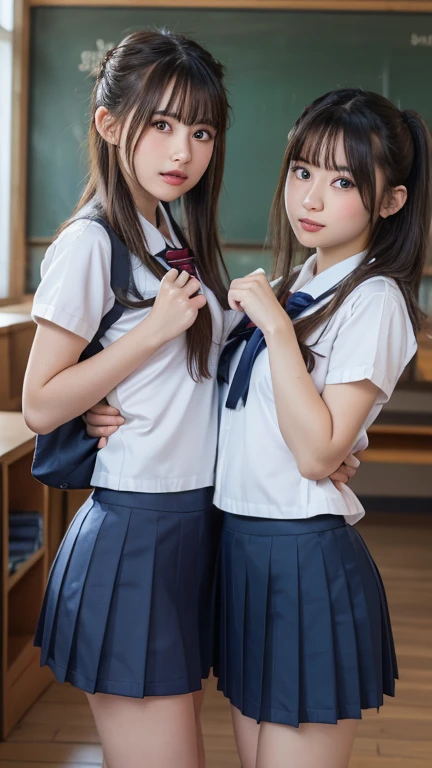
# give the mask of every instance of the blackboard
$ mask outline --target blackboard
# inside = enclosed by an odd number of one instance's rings
[[[268,215],[289,128],[304,106],[321,93],[340,86],[359,86],[383,93],[402,107],[418,109],[432,126],[432,100],[430,96],[432,65],[432,14],[319,12],[144,8],[34,7],[31,14],[31,34],[27,225],[27,238],[49,238],[71,211],[82,187],[86,171],[85,154],[89,101],[93,80],[86,69],[91,52],[107,43],[116,43],[128,32],[147,25],[163,25],[191,36],[208,47],[227,67],[227,82],[234,113],[234,122],[229,132],[225,186],[221,208],[222,237],[230,245],[259,245],[265,241]]]

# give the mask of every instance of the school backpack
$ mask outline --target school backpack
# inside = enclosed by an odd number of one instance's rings
[[[92,438],[87,434],[86,425],[81,415],[44,435],[37,435],[36,444],[32,466],[32,475],[43,484],[60,489],[84,489],[91,488],[91,478],[94,470],[98,449],[98,438]],[[103,227],[109,236],[111,244],[111,268],[110,285],[115,294],[120,289],[127,293],[130,277],[130,259],[127,247],[118,237],[112,228],[104,218],[96,216],[80,217],[94,221]],[[100,340],[106,332],[122,315],[126,307],[116,299],[113,306],[102,319],[96,334],[80,356],[79,361],[92,357],[103,349]]]

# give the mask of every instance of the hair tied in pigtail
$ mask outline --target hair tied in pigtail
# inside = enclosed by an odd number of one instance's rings
[[[410,111],[406,110],[402,111],[401,112],[402,119],[405,125],[406,125],[409,129],[412,122],[412,117]]]
[[[101,60],[100,63],[100,67],[98,75],[98,79],[101,80],[105,75],[107,65],[109,61],[113,55],[115,51],[115,47],[113,47],[106,52],[104,56]]]
[[[419,115],[415,111],[409,110],[403,110],[401,114],[403,122],[407,128],[413,141],[416,133],[419,127]],[[421,117],[420,120],[421,123]]]
[[[108,62],[114,53],[115,49],[116,48],[111,48],[113,49],[108,50],[103,60],[103,65],[106,66]]]

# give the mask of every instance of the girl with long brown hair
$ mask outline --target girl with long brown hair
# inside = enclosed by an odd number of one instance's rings
[[[386,597],[379,572],[354,525],[365,513],[355,495],[345,486],[337,489],[326,479],[344,455],[367,447],[366,432],[391,394],[403,370],[415,353],[421,314],[417,300],[431,218],[431,165],[429,132],[419,114],[400,110],[382,96],[356,89],[329,92],[307,107],[291,131],[274,202],[272,217],[277,276],[283,274],[275,295],[264,275],[254,274],[232,282],[229,297],[230,306],[246,312],[248,320],[233,331],[223,356],[225,383],[219,443],[215,504],[225,512],[221,549],[221,638],[218,664],[219,686],[231,703],[242,768],[347,768],[361,709],[381,707],[384,693],[393,697],[397,667]],[[300,246],[315,250],[299,271],[292,272],[293,256]]]
[[[226,273],[218,243],[217,208],[223,173],[228,106],[221,65],[197,43],[169,32],[143,31],[132,34],[106,55],[93,92],[90,131],[90,177],[72,218],[61,227],[42,264],[42,281],[34,298],[33,315],[38,325],[26,375],[23,405],[26,422],[35,432],[45,435],[106,397],[127,416],[125,425],[98,454],[91,484],[97,489],[72,522],[52,567],[35,641],[41,648],[41,663],[50,666],[59,681],[67,681],[87,692],[102,743],[106,768],[195,768],[204,764],[199,722],[201,680],[208,676],[212,660],[214,574],[221,515],[212,505],[217,429],[217,395],[215,377],[220,347],[233,319],[227,304]],[[119,290],[111,273],[111,240],[100,219],[128,249],[130,255],[128,290]],[[118,318],[101,336],[102,352],[82,361],[80,356],[114,306],[123,308]],[[168,204],[182,197],[185,231],[176,226]]]

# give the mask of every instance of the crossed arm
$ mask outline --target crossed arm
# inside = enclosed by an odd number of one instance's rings
[[[336,471],[350,453],[360,431],[377,398],[380,389],[367,378],[353,383],[326,385],[322,394],[319,393],[311,376],[308,372],[299,347],[292,322],[276,298],[264,274],[254,274],[233,281],[229,294],[229,303],[232,308],[244,310],[251,319],[263,331],[268,349],[273,389],[279,426],[282,436],[296,460],[300,473],[308,479],[317,480],[330,476]]]

